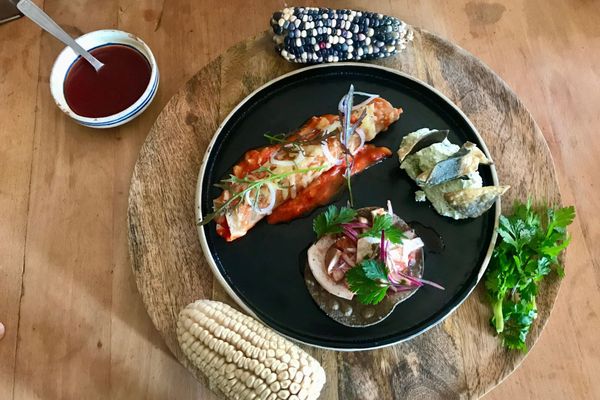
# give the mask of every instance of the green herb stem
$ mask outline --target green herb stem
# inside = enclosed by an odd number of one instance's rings
[[[273,135],[267,134],[262,135],[272,143],[282,143],[286,141],[285,137],[287,137],[283,134]]]
[[[496,332],[499,333],[503,332],[504,328],[504,319],[502,309],[502,301],[500,300],[494,303],[492,307],[493,311],[493,319],[495,326]]]
[[[350,169],[347,169],[346,172],[346,178],[349,195],[349,203],[350,207],[353,207],[354,203],[353,193],[352,191],[351,178]],[[347,154],[346,157],[348,157]]]

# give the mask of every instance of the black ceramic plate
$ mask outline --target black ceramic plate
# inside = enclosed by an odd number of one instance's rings
[[[479,218],[457,221],[438,215],[428,203],[415,203],[414,194],[417,187],[400,167],[396,152],[404,135],[424,127],[452,130],[449,139],[454,143],[461,144],[468,140],[475,143],[487,153],[485,145],[468,119],[447,99],[426,84],[392,70],[365,64],[348,63],[304,68],[276,79],[251,94],[230,113],[216,133],[205,157],[199,176],[196,211],[205,215],[211,211],[212,201],[221,191],[213,185],[228,175],[231,168],[245,151],[267,144],[263,134],[287,132],[298,127],[311,116],[336,112],[339,100],[353,83],[356,90],[379,94],[404,111],[399,120],[372,142],[377,145],[388,147],[394,152],[393,156],[353,178],[354,207],[383,206],[391,199],[395,213],[408,222],[416,221],[437,231],[445,243],[445,249],[437,254],[425,248],[425,278],[443,285],[446,290],[442,291],[429,287],[420,288],[416,294],[396,307],[395,311],[381,323],[365,328],[351,328],[338,324],[323,313],[308,292],[302,275],[308,247],[315,238],[312,228],[312,219],[324,209],[318,208],[310,215],[287,224],[269,225],[263,220],[245,236],[231,243],[226,242],[216,234],[214,222],[199,228],[200,238],[204,252],[214,273],[231,296],[245,309],[273,328],[286,336],[311,345],[342,350],[370,349],[399,342],[424,332],[449,315],[473,290],[486,266],[494,243],[499,204]],[[485,185],[497,184],[494,167],[480,166],[480,171]],[[346,193],[336,200],[336,205],[346,205]]]

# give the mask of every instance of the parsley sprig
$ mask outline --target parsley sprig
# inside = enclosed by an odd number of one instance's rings
[[[350,222],[355,219],[357,215],[356,211],[351,208],[346,207],[342,207],[339,209],[334,205],[330,205],[325,212],[316,217],[313,222],[313,229],[318,238],[328,234],[334,234],[341,233],[343,229],[342,224]]]
[[[366,259],[356,266],[350,269],[346,274],[346,279],[349,289],[356,294],[359,301],[363,304],[377,304],[383,300],[390,286],[388,278],[388,270],[385,264],[378,260],[370,259]]]
[[[511,216],[501,216],[498,231],[501,239],[496,246],[486,276],[485,283],[493,313],[491,323],[501,338],[504,345],[509,348],[527,351],[526,338],[534,321],[537,317],[536,296],[538,292],[538,283],[554,269],[560,277],[564,276],[564,270],[557,258],[570,242],[566,227],[571,224],[575,216],[575,207],[553,208],[546,208],[545,212],[534,209],[530,201],[526,204],[516,203]]]
[[[398,244],[406,237],[403,231],[398,227],[394,225],[394,220],[391,215],[386,213],[387,214],[381,214],[374,217],[372,226],[366,231],[359,236],[362,237],[381,237],[381,232],[384,231],[386,240],[390,241],[391,243]]]

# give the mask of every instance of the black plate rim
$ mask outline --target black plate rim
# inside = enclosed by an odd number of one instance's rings
[[[197,181],[195,203],[195,221],[203,254],[213,274],[226,292],[246,313],[291,341],[322,349],[347,352],[373,350],[383,348],[407,341],[426,332],[439,324],[455,312],[458,307],[468,299],[486,271],[497,239],[497,231],[501,209],[501,201],[499,197],[495,203],[494,228],[487,251],[478,273],[476,281],[472,283],[463,298],[445,314],[420,331],[396,341],[370,346],[362,346],[358,348],[327,346],[301,340],[283,333],[263,320],[247,305],[243,301],[230,286],[221,273],[210,250],[203,226],[196,222],[202,220],[202,188],[207,165],[213,148],[223,129],[240,108],[254,97],[258,93],[279,81],[313,69],[366,67],[385,71],[413,81],[441,99],[451,107],[463,118],[480,142],[483,152],[489,159],[493,160],[485,142],[474,125],[462,110],[440,91],[420,79],[398,70],[374,64],[353,62],[340,62],[329,64],[320,64],[297,69],[277,77],[260,86],[249,94],[232,109],[217,128],[206,149],[199,171]],[[489,167],[494,185],[498,186],[499,182],[495,166],[493,162]]]

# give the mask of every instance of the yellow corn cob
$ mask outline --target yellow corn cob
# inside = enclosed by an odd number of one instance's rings
[[[179,315],[177,330],[178,341],[185,355],[208,379],[211,389],[217,389],[230,399],[243,400],[249,399],[274,400],[313,400],[318,398],[326,379],[324,370],[315,359],[298,347],[252,318],[241,313],[226,304],[209,300],[199,300],[184,308]]]

